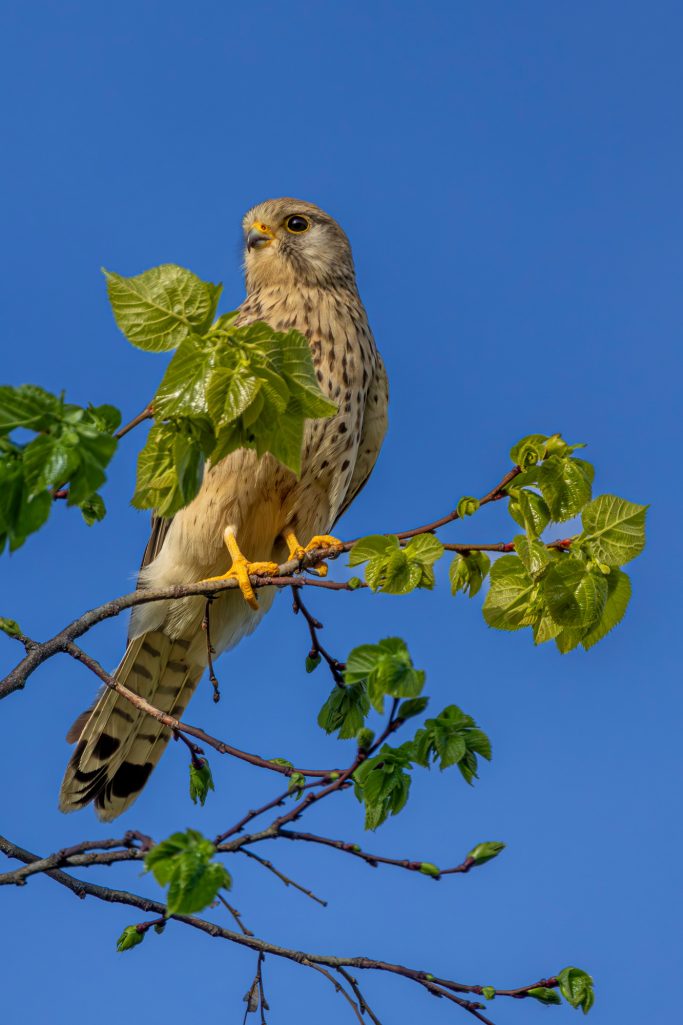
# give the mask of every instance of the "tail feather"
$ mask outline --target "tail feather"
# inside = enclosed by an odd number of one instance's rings
[[[108,688],[101,694],[93,707],[80,715],[67,735],[67,739],[77,744],[67,767],[60,793],[60,809],[66,812],[77,810],[93,800],[98,818],[109,822],[127,809],[138,796],[171,737],[171,729],[137,709],[125,698]],[[115,675],[120,682],[161,710],[176,717],[182,715],[204,669],[186,659],[189,643],[181,638],[174,641],[160,630],[154,630],[132,640]]]

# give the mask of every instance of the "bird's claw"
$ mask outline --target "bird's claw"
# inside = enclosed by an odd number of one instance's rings
[[[271,577],[277,575],[278,565],[273,562],[250,562],[245,556],[241,555],[234,559],[233,564],[227,572],[219,576],[208,578],[207,582],[220,580],[235,579],[247,604],[255,611],[259,608],[258,601],[249,576],[262,576]]]

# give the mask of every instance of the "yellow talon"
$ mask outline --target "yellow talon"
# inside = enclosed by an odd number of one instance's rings
[[[259,608],[257,598],[250,580],[250,575],[263,576],[273,576],[277,574],[278,566],[275,562],[250,562],[242,553],[238,546],[234,530],[229,527],[224,531],[224,539],[232,560],[232,567],[224,574],[208,578],[206,582],[230,579],[236,579],[243,596],[248,605],[255,610]]]
[[[300,562],[308,552],[323,549],[330,549],[330,554],[342,550],[343,543],[330,535],[315,535],[304,549],[300,543],[293,529],[288,527],[283,533],[283,537],[287,545],[290,560],[296,560]],[[328,566],[322,561],[307,568],[321,577],[327,576]]]
[[[319,549],[330,549],[336,552],[343,550],[343,542],[336,538],[330,535],[316,535],[311,540],[304,550],[307,552]]]

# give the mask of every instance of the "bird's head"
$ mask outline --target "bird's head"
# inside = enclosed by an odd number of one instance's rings
[[[265,201],[249,210],[243,219],[245,273],[248,292],[275,286],[294,287],[301,284],[326,288],[355,287],[355,278],[350,244],[345,234],[335,220],[315,205],[291,198],[282,198]]]

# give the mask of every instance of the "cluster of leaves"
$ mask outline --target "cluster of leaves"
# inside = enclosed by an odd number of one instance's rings
[[[218,461],[239,448],[254,449],[259,457],[269,452],[296,474],[300,473],[304,420],[330,416],[338,410],[319,390],[306,337],[293,330],[278,333],[264,323],[236,326],[237,313],[228,313],[214,320],[222,286],[204,282],[189,271],[169,263],[129,278],[106,271],[108,293],[118,326],[133,344],[148,351],[163,352],[176,349],[152,403],[155,421],[138,461],[137,485],[132,504],[138,508],[151,508],[168,517],[192,500],[200,486],[205,460]]]
[[[528,996],[546,1005],[558,1005],[562,1003],[560,993],[564,996],[568,1003],[575,1009],[581,1008],[584,1014],[588,1013],[594,1003],[594,986],[592,977],[583,970],[573,967],[566,967],[557,976],[560,994],[555,988],[545,987],[535,987],[527,991]],[[486,992],[487,986],[482,994],[489,999]]]
[[[415,536],[402,547],[397,535],[371,535],[356,541],[349,554],[349,565],[353,567],[366,563],[365,580],[373,591],[399,595],[409,593],[417,588],[433,589],[435,582],[433,565],[444,553],[444,546],[430,533]]]
[[[475,550],[456,555],[449,572],[452,593],[477,594],[490,572],[491,585],[482,609],[487,624],[498,629],[513,630],[530,626],[537,644],[554,639],[562,654],[582,644],[586,650],[599,641],[623,618],[631,593],[630,580],[621,567],[641,553],[645,544],[645,507],[608,494],[592,499],[593,466],[574,454],[583,445],[569,445],[558,435],[531,435],[521,440],[510,452],[512,461],[522,469],[507,488],[508,510],[513,520],[526,531],[514,537],[514,553],[497,559],[493,564],[484,552]],[[350,552],[349,565],[366,564],[365,579],[372,590],[396,595],[434,586],[434,564],[444,553],[444,547],[431,533],[412,538],[403,548],[397,535],[372,535],[358,540]],[[561,523],[581,515],[583,532],[556,546],[540,538],[550,523]],[[466,496],[457,505],[458,518],[474,515],[480,507],[477,500]]]
[[[558,436],[530,435],[511,450],[511,457],[522,469],[508,490],[510,515],[526,532],[514,538],[515,555],[502,556],[491,568],[491,586],[483,607],[485,619],[493,627],[510,631],[529,626],[537,644],[554,639],[563,654],[582,644],[586,650],[599,641],[623,618],[631,593],[630,580],[620,567],[640,554],[645,544],[645,507],[608,494],[592,499],[593,465],[573,455],[578,446],[569,446]],[[550,522],[562,522],[581,515],[582,531],[561,548],[548,547],[539,537]]]
[[[105,505],[98,491],[106,479],[106,469],[118,444],[113,433],[122,421],[119,410],[109,405],[83,407],[65,402],[63,395],[57,396],[33,384],[18,387],[0,386],[0,553],[8,545],[10,552],[18,549],[30,534],[42,527],[50,514],[54,492],[66,482],[70,483],[67,505],[79,507],[85,520],[90,525],[105,516]],[[22,432],[18,439],[12,436],[14,431]],[[24,432],[34,435],[25,440]]]
[[[394,721],[403,721],[421,714],[427,708],[428,698],[422,695],[425,679],[425,672],[415,668],[405,643],[399,638],[387,638],[374,645],[363,645],[353,649],[347,658],[343,686],[335,686],[319,713],[318,723],[328,733],[336,732],[340,739],[355,739],[360,750],[371,753],[354,773],[355,795],[365,805],[365,827],[374,830],[390,815],[395,815],[404,807],[409,795],[411,780],[410,771],[415,764],[426,767],[437,761],[441,770],[456,765],[467,782],[472,783],[477,774],[478,756],[491,759],[491,743],[471,717],[454,705],[448,706],[436,718],[428,718],[412,739],[395,748],[386,743],[374,754],[372,731],[364,723],[371,709],[383,714],[386,697],[396,702]]]
[[[213,902],[221,889],[229,890],[231,886],[231,876],[222,864],[212,860],[215,853],[215,846],[197,830],[188,829],[184,832],[178,832],[151,848],[145,856],[145,870],[151,871],[160,886],[168,886],[165,917],[177,914],[191,914],[201,911]],[[144,924],[127,926],[117,940],[117,951],[123,952],[142,943],[148,927]],[[153,925],[156,932],[163,932],[163,923]]]
[[[166,915],[189,914],[200,911],[211,903],[221,889],[229,890],[231,886],[231,877],[223,864],[212,860],[215,853],[215,846],[199,832],[191,829],[173,834],[166,840],[154,846],[145,856],[145,865],[161,886],[168,886]]]

